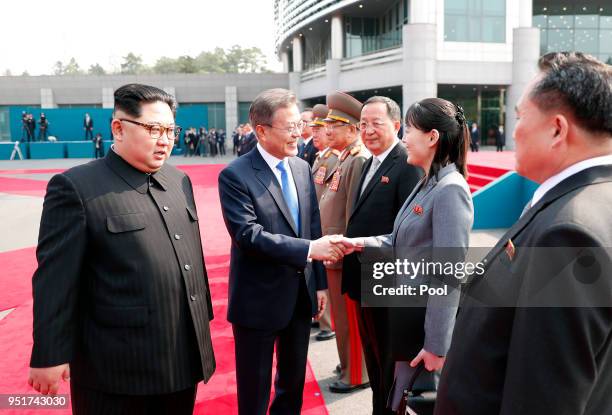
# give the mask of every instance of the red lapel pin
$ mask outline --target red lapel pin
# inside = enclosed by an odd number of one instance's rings
[[[385,176],[382,176],[381,179],[381,183],[385,183],[386,184],[390,182],[390,181],[389,177]]]
[[[418,215],[422,215],[423,214],[423,210],[422,206],[418,205],[415,205],[413,209],[414,213]]]

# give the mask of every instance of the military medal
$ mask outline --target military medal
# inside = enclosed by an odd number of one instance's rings
[[[329,190],[336,192],[338,191],[340,182],[340,179],[341,173],[339,168],[334,174],[332,177],[331,184],[330,182]]]
[[[327,169],[326,166],[323,166],[319,167],[315,174],[314,179],[314,183],[320,185],[324,184],[324,181]]]

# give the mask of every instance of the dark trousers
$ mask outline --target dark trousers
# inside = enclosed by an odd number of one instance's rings
[[[373,393],[372,398],[372,415],[391,415],[395,413],[387,408],[387,402],[390,391],[393,384],[395,363],[392,357],[391,344],[391,329],[389,323],[390,322],[387,308],[375,307],[362,307],[358,304],[358,323],[365,361],[371,388]]]
[[[182,391],[167,394],[151,395],[124,395],[112,394],[80,386],[71,382],[71,397],[72,411],[74,415],[148,415],[153,414],[158,415],[192,415],[194,407],[197,385]]]
[[[93,131],[91,129],[87,128],[85,130],[85,140],[93,140]]]
[[[41,141],[46,140],[48,135],[47,136],[47,132],[46,128],[41,128],[39,129],[38,140]]]
[[[295,309],[288,325],[281,330],[261,330],[248,328],[233,324],[233,330],[235,342],[237,389],[239,415],[265,415],[268,408],[270,397],[272,366],[274,348],[276,344],[276,359],[275,396],[269,411],[270,415],[282,414],[293,415],[301,413],[310,330],[311,314],[311,302],[305,284],[302,280]]]
[[[101,147],[95,147],[95,159],[104,157],[102,145],[99,146]]]

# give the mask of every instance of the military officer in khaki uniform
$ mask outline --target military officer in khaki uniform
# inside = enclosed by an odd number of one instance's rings
[[[318,104],[313,107],[313,119],[309,125],[312,128],[313,144],[318,152],[312,167],[313,176],[318,201],[319,201],[325,188],[325,183],[331,178],[331,174],[328,174],[335,166],[338,160],[339,151],[329,148],[324,121],[329,111],[327,106],[323,104]],[[326,307],[323,315],[319,320],[320,332],[315,336],[316,340],[321,341],[330,340],[336,337],[332,326],[331,313],[331,306]],[[327,296],[329,299],[329,292]]]
[[[320,210],[322,230],[324,235],[345,233],[348,219],[358,189],[363,166],[370,155],[360,140],[358,126],[362,104],[350,95],[340,92],[334,92],[327,95],[328,114],[324,121],[330,148],[341,152],[337,163],[326,175],[330,175],[320,200]],[[336,335],[336,339],[340,361],[340,372],[339,379],[330,385],[330,391],[337,393],[347,393],[369,386],[364,357],[357,322],[357,304],[347,296],[341,294],[342,262],[326,266],[329,295]]]

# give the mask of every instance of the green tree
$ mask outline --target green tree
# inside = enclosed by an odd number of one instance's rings
[[[139,74],[144,72],[146,68],[142,61],[141,56],[138,56],[131,52],[123,58],[123,63],[121,63],[121,74]]]
[[[199,54],[196,58],[198,68],[200,72],[209,73],[219,73],[226,72],[225,63],[226,59],[226,55],[224,49],[217,47],[212,52],[204,51]]]
[[[93,75],[105,75],[106,73],[105,69],[98,63],[97,63],[95,64],[94,64],[89,67],[88,74]]]
[[[199,73],[199,68],[198,68],[196,59],[187,55],[183,55],[178,58],[176,62],[178,71],[180,73]]]
[[[612,65],[612,57],[609,57],[606,62],[608,65]]]
[[[238,45],[233,45],[226,53],[226,72],[237,73],[249,73],[267,71],[265,67],[266,61],[265,56],[261,50],[258,47],[244,48]]]
[[[6,69],[3,73],[3,76],[12,76],[12,71],[11,73],[10,69]]]
[[[83,73],[83,71],[81,70],[79,65],[74,57],[72,57],[69,62],[64,68],[64,75],[78,75]]]
[[[21,75],[22,76],[29,76],[29,74],[27,70],[24,70]]]
[[[176,60],[165,56],[158,59],[153,67],[153,72],[159,74],[163,74],[178,73],[179,69]]]

